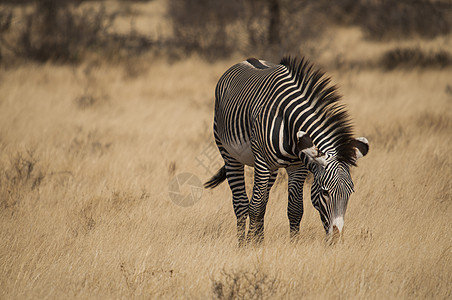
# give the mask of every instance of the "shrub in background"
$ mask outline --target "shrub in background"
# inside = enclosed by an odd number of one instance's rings
[[[390,50],[386,51],[382,56],[380,60],[380,66],[387,70],[390,70],[398,68],[412,68],[416,67],[429,68],[442,68],[448,66],[452,64],[452,57],[449,52],[442,50],[434,52],[426,52],[418,48],[397,48]]]
[[[323,4],[323,10],[328,11],[333,21],[339,23],[346,25],[355,25],[360,26],[368,38],[377,40],[400,39],[415,37],[428,38],[433,38],[437,36],[450,33],[452,29],[452,2],[445,0],[360,0],[337,0],[333,6],[329,1],[322,0]]]
[[[228,27],[239,19],[243,10],[243,2],[239,0],[224,1],[222,0],[169,0],[168,14],[172,21],[173,25],[173,54],[179,55],[184,54],[199,53],[210,58],[219,58],[227,56],[235,49],[236,43],[236,37],[228,32]]]
[[[247,0],[243,1],[235,0],[228,1],[216,0],[209,1],[205,0],[169,0],[168,17],[172,20],[174,37],[174,48],[184,54],[198,53],[207,58],[224,58],[236,52],[276,59],[289,52],[299,54],[301,46],[305,46],[310,40],[321,37],[324,27],[325,15],[321,13],[315,14],[318,9],[317,1],[310,0],[302,1],[276,0]]]
[[[12,35],[10,39],[6,40],[6,31],[10,29],[8,19],[12,14],[11,12],[0,15],[0,40],[17,56],[41,62],[51,61],[65,63],[75,63],[81,61],[87,51],[100,52],[104,55],[121,55],[124,48],[128,52],[139,53],[149,49],[153,45],[149,40],[135,33],[120,35],[112,31],[113,24],[119,13],[118,11],[108,12],[104,3],[97,8],[81,8],[80,4],[84,1],[68,0],[36,0],[32,11],[25,15],[23,25],[15,29],[17,33]]]
[[[212,60],[228,57],[233,53],[262,57],[275,61],[285,54],[290,53],[294,55],[305,54],[314,59],[319,51],[319,41],[328,26],[360,26],[368,38],[379,40],[417,37],[428,38],[450,33],[452,26],[452,2],[444,0],[338,0],[333,3],[327,0],[306,0],[302,1],[276,0],[167,0],[167,17],[171,20],[173,32],[172,36],[156,40],[139,34],[133,29],[127,34],[117,34],[113,27],[116,18],[121,14],[132,19],[127,11],[107,11],[103,0],[84,9],[80,5],[84,0],[19,0],[20,4],[34,3],[34,8],[24,16],[20,26],[11,26],[12,11],[0,11],[0,59],[7,50],[17,56],[41,62],[50,61],[75,63],[81,61],[87,52],[94,52],[108,58],[123,57],[133,57],[151,51],[159,55],[163,54],[178,58],[182,58],[195,53]],[[0,0],[0,3],[19,3],[11,0]]]

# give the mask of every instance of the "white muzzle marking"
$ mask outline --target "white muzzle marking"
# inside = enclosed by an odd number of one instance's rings
[[[333,220],[332,225],[330,228],[330,233],[332,232],[334,227],[336,227],[339,231],[339,233],[341,233],[344,225],[344,218],[342,217],[338,217]]]

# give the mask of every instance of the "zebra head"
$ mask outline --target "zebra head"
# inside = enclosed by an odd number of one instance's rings
[[[337,238],[342,232],[344,224],[344,217],[349,199],[351,195],[354,191],[354,187],[350,172],[351,165],[355,165],[357,160],[367,154],[369,147],[367,139],[363,137],[352,139],[350,147],[353,158],[348,162],[338,158],[335,150],[328,151],[324,154],[314,145],[310,137],[305,133],[301,131],[297,133],[298,143],[297,148],[303,153],[307,159],[307,166],[314,178],[311,190],[311,200],[314,206],[319,212],[327,237]]]

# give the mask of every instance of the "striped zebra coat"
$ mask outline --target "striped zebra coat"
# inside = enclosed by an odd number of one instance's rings
[[[350,167],[356,165],[357,159],[367,154],[369,148],[367,138],[352,138],[352,128],[348,115],[328,77],[304,59],[299,60],[286,57],[278,65],[252,58],[234,65],[222,75],[216,87],[215,95],[214,132],[215,141],[225,164],[212,179],[205,183],[205,188],[212,188],[227,179],[233,195],[233,206],[237,219],[239,245],[243,245],[246,240],[262,242],[264,233],[264,218],[269,192],[275,180],[279,168],[287,169],[289,195],[287,212],[289,221],[291,239],[297,236],[303,212],[303,185],[309,171],[315,176],[311,189],[311,200],[314,206],[319,212],[327,236],[338,236],[343,229],[345,212],[349,198],[354,189],[350,174]],[[244,165],[254,166],[254,185],[251,200],[247,196],[244,183]],[[245,234],[246,221],[249,215],[250,223],[247,238]]]

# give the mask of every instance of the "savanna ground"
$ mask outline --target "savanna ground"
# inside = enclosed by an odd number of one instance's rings
[[[309,201],[309,188],[305,189],[305,211],[301,225],[301,237],[297,243],[289,243],[287,212],[287,177],[282,171],[271,193],[266,215],[265,242],[261,247],[236,248],[235,221],[229,188],[225,183],[213,190],[205,190],[199,200],[190,207],[179,206],[170,199],[167,187],[176,174],[192,172],[204,182],[222,163],[216,152],[206,168],[198,162],[214,147],[212,129],[214,88],[219,77],[231,65],[245,58],[240,55],[210,63],[195,56],[171,63],[154,55],[115,64],[102,61],[88,61],[75,66],[54,64],[24,63],[0,70],[0,295],[3,299],[26,298],[322,298],[406,298],[452,298],[452,236],[450,222],[452,214],[451,178],[452,174],[452,68],[414,68],[385,71],[375,62],[383,50],[399,44],[369,42],[362,38],[359,30],[339,28],[333,31],[325,44],[332,52],[325,51],[319,60],[338,86],[353,119],[357,136],[367,136],[371,150],[352,173],[356,191],[350,200],[346,216],[344,240],[333,246],[326,245],[321,220]],[[451,48],[450,36],[427,41],[410,40],[405,43],[428,49]],[[341,65],[328,63],[340,53]]]

